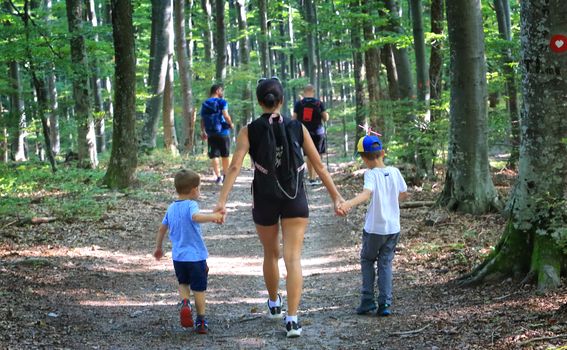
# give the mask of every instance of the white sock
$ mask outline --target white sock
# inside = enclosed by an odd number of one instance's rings
[[[270,300],[268,301],[269,307],[281,307],[281,300],[279,297],[274,301]]]
[[[298,319],[297,315],[293,316],[288,316],[290,315],[286,316],[285,321],[286,325],[289,322],[296,322],[297,324]]]

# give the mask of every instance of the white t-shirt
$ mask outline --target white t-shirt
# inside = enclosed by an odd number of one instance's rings
[[[398,197],[400,193],[407,191],[407,186],[399,170],[394,167],[389,166],[384,168],[375,168],[367,170],[364,175],[364,188],[372,191],[371,199],[367,210],[364,230],[369,233],[382,235],[393,234],[400,232],[400,213]]]

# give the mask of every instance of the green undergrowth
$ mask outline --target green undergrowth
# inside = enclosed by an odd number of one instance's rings
[[[104,213],[117,207],[119,199],[125,197],[141,200],[150,200],[170,196],[163,188],[170,185],[168,181],[180,168],[190,168],[202,174],[208,171],[208,161],[205,154],[175,157],[160,151],[155,151],[150,154],[140,155],[136,176],[137,182],[130,188],[120,192],[103,187],[101,181],[105,174],[107,161],[104,156],[98,169],[79,169],[74,163],[66,164],[58,164],[58,169],[54,174],[48,164],[35,161],[16,163],[0,163],[0,221],[18,220],[35,217],[55,217],[59,220],[70,221],[88,221],[101,219]]]

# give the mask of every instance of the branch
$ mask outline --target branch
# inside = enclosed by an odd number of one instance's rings
[[[407,331],[396,332],[392,332],[388,335],[393,336],[402,336],[416,334],[421,332],[431,326],[431,324],[427,324],[427,325],[419,329],[415,330]]]
[[[543,337],[539,337],[530,339],[520,343],[519,345],[521,346],[534,342],[542,340],[550,340],[562,338],[567,338],[567,334],[559,334],[561,335]]]
[[[411,201],[409,202],[401,202],[400,204],[400,208],[411,208],[426,207],[433,206],[435,203],[435,201]]]

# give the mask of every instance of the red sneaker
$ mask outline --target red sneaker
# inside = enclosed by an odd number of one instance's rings
[[[180,312],[180,320],[181,326],[186,328],[191,327],[193,327],[194,323],[193,320],[191,307],[189,301],[185,298],[182,302],[182,304]]]

